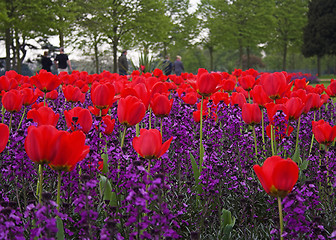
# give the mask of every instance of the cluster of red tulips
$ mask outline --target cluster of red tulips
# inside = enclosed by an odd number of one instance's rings
[[[271,140],[272,150],[272,156],[266,159],[262,167],[255,165],[254,169],[263,187],[267,193],[280,199],[290,192],[298,179],[299,169],[297,164],[290,159],[283,159],[277,155],[276,144],[282,138],[290,135],[294,128],[290,126],[292,121],[298,121],[297,128],[300,128],[300,116],[319,109],[332,97],[336,97],[336,81],[332,80],[330,85],[326,88],[322,85],[311,87],[305,79],[292,79],[292,75],[285,72],[267,73],[260,73],[253,69],[245,71],[235,70],[232,74],[224,73],[210,73],[204,69],[199,69],[197,75],[190,73],[183,73],[179,76],[172,75],[164,76],[161,70],[157,69],[152,73],[147,73],[140,75],[140,71],[135,71],[129,76],[123,76],[107,72],[90,75],[84,72],[75,71],[70,75],[63,73],[57,76],[43,70],[32,77],[26,77],[10,71],[0,78],[0,86],[2,105],[2,123],[6,110],[11,116],[8,125],[0,124],[0,151],[4,150],[8,141],[11,129],[12,115],[20,112],[24,108],[21,121],[25,117],[35,122],[37,126],[29,126],[25,144],[25,149],[30,159],[41,166],[41,175],[43,165],[47,164],[54,170],[58,172],[73,170],[78,162],[85,158],[89,150],[89,146],[85,145],[86,134],[92,130],[93,116],[101,117],[102,133],[108,135],[112,134],[115,122],[109,114],[111,107],[117,103],[117,114],[119,122],[125,127],[121,143],[122,147],[127,128],[134,126],[141,122],[147,111],[162,119],[168,116],[173,105],[172,92],[176,91],[185,104],[196,105],[197,109],[192,113],[194,120],[202,125],[203,118],[210,118],[216,121],[216,113],[220,112],[223,103],[241,108],[243,121],[253,129],[256,124],[263,123],[265,108],[270,123],[264,130]],[[151,159],[161,157],[169,148],[172,137],[162,144],[162,127],[161,132],[155,129],[141,129],[133,140],[133,146],[136,152],[144,158]],[[312,131],[317,141],[327,147],[335,141],[336,133],[336,127],[322,120],[312,122]],[[71,109],[56,114],[52,108],[48,106],[47,101],[56,100],[61,90],[67,102],[71,103]],[[284,113],[288,122],[284,129],[279,129],[275,122],[274,117],[279,109]],[[56,129],[60,114],[64,115],[68,131]],[[90,93],[90,95],[92,106],[83,106]],[[215,111],[210,111],[208,107],[210,100]],[[42,176],[38,181],[41,187]],[[280,132],[285,133],[279,137]],[[200,142],[202,146],[202,133]],[[39,193],[43,192],[40,187]],[[15,128],[20,129],[20,125]]]

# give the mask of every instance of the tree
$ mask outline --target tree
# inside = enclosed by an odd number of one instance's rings
[[[302,43],[302,30],[306,22],[307,0],[276,0],[275,3],[274,18],[275,16],[275,26],[271,36],[271,40],[267,42],[267,48],[272,50],[276,49],[276,51],[282,53],[282,70],[286,71],[287,67],[287,56],[289,51],[298,52]]]
[[[227,1],[219,0],[207,0],[213,6],[215,15],[213,17],[213,21],[216,25],[214,34],[216,39],[220,39],[220,44],[224,47],[231,49],[239,49],[239,67],[242,68],[244,49],[246,50],[248,69],[250,66],[250,57],[251,51],[257,49],[259,44],[265,43],[269,40],[270,34],[274,21],[273,13],[274,9],[274,1],[256,0],[251,1],[249,0],[232,0],[234,1],[226,0]]]
[[[302,52],[305,57],[317,56],[317,63],[318,75],[321,75],[320,68],[320,60],[325,54],[336,55],[336,41],[335,43],[336,35],[336,1],[330,0],[312,0],[309,4],[308,18],[308,22],[304,30],[303,39],[304,43],[302,48]]]

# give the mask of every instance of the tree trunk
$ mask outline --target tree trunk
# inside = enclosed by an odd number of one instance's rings
[[[6,62],[5,70],[8,71],[11,69],[11,58],[10,54],[11,46],[11,38],[12,40],[11,32],[10,28],[6,28],[5,33],[5,41],[6,55],[6,59],[5,64]]]
[[[15,47],[16,51],[15,52],[15,56],[17,64],[17,69],[16,67],[17,73],[21,74],[22,72],[21,62],[20,55],[20,45],[19,36],[17,30],[15,30]]]
[[[317,55],[317,74],[319,78],[321,75],[321,66],[320,59],[321,61],[321,56]]]
[[[251,68],[250,57],[250,49],[249,45],[246,49],[247,53],[247,69],[250,69]]]
[[[59,32],[59,37],[60,47],[64,47],[64,35],[62,31],[60,29]]]
[[[96,72],[96,73],[100,73],[99,70],[99,62],[98,49],[97,42],[95,42],[94,47],[95,60]]]
[[[113,44],[112,48],[113,46],[113,72],[116,73],[117,73],[117,68],[118,64],[117,57],[117,52],[118,42],[115,37],[112,44]]]
[[[242,42],[239,38],[238,42],[239,44],[239,68],[241,68],[242,70],[243,66],[243,51]]]
[[[286,71],[286,66],[287,52],[287,43],[284,43],[283,50],[283,57],[282,70],[285,71]]]
[[[208,49],[209,49],[210,61],[210,71],[214,71],[213,56],[213,46],[209,46]]]

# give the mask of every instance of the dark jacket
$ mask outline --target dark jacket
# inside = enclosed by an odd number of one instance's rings
[[[173,67],[173,65],[171,61],[167,59],[166,58],[163,62],[163,69],[166,76],[171,74]]]
[[[125,54],[123,54],[119,57],[118,61],[119,73],[121,75],[126,75],[128,70],[128,64],[127,59]]]
[[[42,66],[42,69],[47,70],[45,71],[51,72],[51,70],[52,62],[50,58],[45,56],[42,56],[41,62]]]
[[[176,60],[174,63],[174,71],[177,76],[180,76],[183,71],[184,73],[184,68],[183,64],[180,60]]]

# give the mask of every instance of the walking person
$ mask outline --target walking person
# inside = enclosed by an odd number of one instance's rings
[[[162,66],[163,64],[163,69],[166,76],[170,75],[172,71],[173,67],[173,65],[171,61],[170,62],[170,58],[168,55],[165,57],[165,61],[164,59]]]
[[[176,57],[176,61],[174,62],[174,66],[173,66],[175,74],[177,75],[175,76],[180,76],[183,71],[184,73],[184,66],[181,60],[182,59],[181,56],[177,55]]]
[[[70,61],[67,54],[64,53],[64,49],[62,46],[60,49],[60,54],[57,55],[54,61],[57,69],[58,69],[58,75],[61,72],[68,72],[68,67],[71,73],[72,71],[71,63]]]
[[[45,51],[44,54],[41,59],[42,69],[47,70],[45,71],[51,72],[51,67],[53,63],[52,62],[49,56],[48,55],[48,51]]]
[[[126,56],[127,54],[127,50],[123,50],[121,55],[118,60],[119,75],[123,75],[121,76],[127,75],[128,69],[128,64]]]

